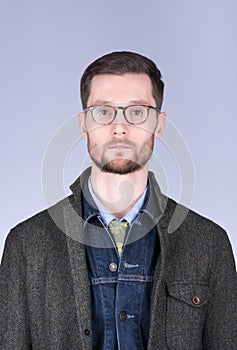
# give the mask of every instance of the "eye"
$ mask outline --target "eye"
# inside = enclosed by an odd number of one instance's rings
[[[134,109],[133,111],[132,109],[132,114],[136,116],[140,116],[143,115],[143,111],[139,109]]]
[[[106,116],[109,112],[109,110],[107,109],[99,109],[98,108],[97,113],[102,116]]]
[[[102,118],[107,116],[111,114],[112,112],[111,113],[111,109],[110,107],[102,106],[97,106],[99,107],[95,107],[94,110],[94,114],[99,117],[103,117]]]
[[[146,109],[142,106],[131,106],[129,109],[129,113],[131,116],[138,117],[143,117],[144,115],[145,113],[146,115]]]
[[[127,111],[128,115],[131,120],[136,120],[134,121],[138,120],[143,119],[147,112],[145,108],[142,106],[132,106],[127,109]]]
[[[114,113],[114,109],[108,106],[96,106],[98,107],[94,107],[93,112],[93,117],[96,122],[100,124],[105,124],[110,123],[111,119],[113,119]]]

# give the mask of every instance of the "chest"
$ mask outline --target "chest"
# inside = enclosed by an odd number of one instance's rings
[[[138,239],[132,239],[136,233],[136,224],[129,233],[123,249],[121,257],[118,254],[115,246],[105,248],[99,247],[87,246],[86,251],[92,303],[92,324],[94,337],[93,342],[96,349],[114,349],[121,348],[126,349],[127,344],[133,344],[134,348],[139,349],[146,348],[149,334],[150,307],[154,273],[160,250],[159,245],[159,241],[156,228],[153,228],[149,233],[142,236],[140,234]],[[96,235],[96,226],[90,229],[94,231],[90,233]]]

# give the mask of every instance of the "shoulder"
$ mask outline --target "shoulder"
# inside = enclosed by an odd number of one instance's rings
[[[166,206],[164,212],[164,219],[169,221],[169,231],[174,231],[177,229],[182,229],[186,230],[191,231],[195,230],[195,232],[199,231],[212,232],[224,232],[224,229],[218,224],[212,220],[183,205],[177,202],[170,198],[166,198]]]
[[[172,263],[172,269],[177,272],[177,270],[191,272],[194,276],[196,269],[200,272],[200,276],[212,276],[214,280],[218,278],[218,273],[228,274],[232,276],[236,279],[236,270],[233,252],[227,232],[223,228],[213,221],[188,208],[177,203],[171,199],[168,199],[163,219],[161,217],[161,225],[168,249],[167,252],[170,260],[175,262],[175,269]],[[164,230],[164,225],[166,221],[166,230]],[[170,271],[171,276],[175,275]]]
[[[213,244],[213,241],[220,242],[229,242],[228,236],[224,228],[212,220],[208,218],[203,216],[189,208],[182,205],[176,202],[170,198],[166,198],[166,205],[162,216],[160,220],[160,227],[167,232],[170,239],[175,239],[176,237],[180,240],[190,241],[190,244],[199,244],[208,243],[208,242]]]
[[[197,249],[210,249],[213,251],[232,251],[232,250],[228,235],[225,229],[212,220],[176,202],[172,199],[168,198],[163,217],[161,219],[161,225],[166,225],[166,232],[168,232],[169,239],[179,243],[180,244],[188,245]]]
[[[13,227],[10,231],[6,239],[6,246],[10,246],[14,249],[23,249],[28,247],[26,246],[32,247],[43,246],[47,247],[50,241],[57,239],[58,240],[64,236],[65,229],[64,220],[64,214],[65,210],[68,206],[73,205],[74,200],[74,196],[72,195],[65,198],[60,201],[52,206],[36,214]]]
[[[216,223],[208,218],[203,216],[189,208],[164,195],[161,191],[153,173],[149,172],[149,178],[153,191],[155,195],[157,204],[161,211],[161,215],[160,217],[159,224],[162,229],[170,234],[175,233],[191,234],[192,233],[198,234],[205,233],[205,234],[209,233],[211,234],[218,233],[221,235],[225,235],[225,230]]]

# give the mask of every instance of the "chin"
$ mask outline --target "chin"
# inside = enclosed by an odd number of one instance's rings
[[[123,175],[127,174],[132,173],[141,169],[142,167],[141,165],[134,161],[126,159],[121,159],[117,160],[118,159],[108,162],[101,167],[100,167],[103,172],[117,174]]]

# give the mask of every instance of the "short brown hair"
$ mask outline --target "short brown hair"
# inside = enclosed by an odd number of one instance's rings
[[[121,75],[127,73],[141,73],[146,74],[150,77],[152,84],[153,91],[152,92],[154,98],[156,102],[156,106],[160,111],[162,104],[163,100],[164,84],[162,80],[161,74],[159,70],[154,62],[148,58],[137,53],[124,51],[117,52],[113,52],[105,55],[97,59],[88,66],[84,72],[81,79],[80,86],[80,91],[82,104],[83,108],[87,108],[87,102],[89,97],[91,81],[94,76],[102,74],[108,74]]]

